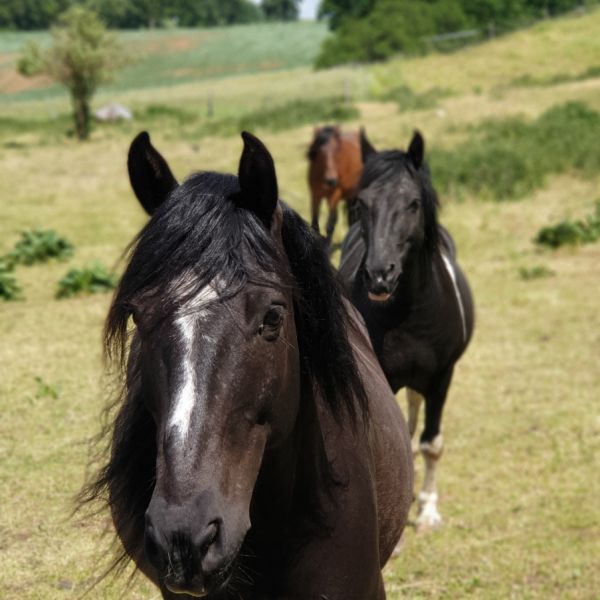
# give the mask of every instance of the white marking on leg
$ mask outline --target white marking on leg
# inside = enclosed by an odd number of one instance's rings
[[[423,486],[421,491],[418,496],[418,507],[417,528],[422,529],[433,528],[441,524],[442,519],[437,507],[438,496],[436,482],[436,471],[437,463],[443,451],[443,439],[440,433],[430,443],[422,443],[420,447],[425,463],[425,473]]]
[[[455,272],[451,262],[444,252],[440,252],[444,265],[446,269],[450,276],[453,286],[458,306],[462,324],[463,339],[466,343],[467,337],[467,331],[465,313],[464,307],[461,295],[458,286]]]

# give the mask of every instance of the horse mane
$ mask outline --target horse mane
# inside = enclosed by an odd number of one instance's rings
[[[142,560],[144,516],[154,485],[156,452],[155,426],[143,400],[140,375],[139,345],[137,335],[129,345],[131,309],[141,297],[158,311],[154,318],[158,322],[218,277],[221,298],[234,296],[248,281],[261,283],[259,272],[276,273],[292,291],[303,386],[311,386],[306,392],[311,399],[318,392],[337,421],[346,413],[354,425],[359,415],[368,420],[368,402],[348,336],[347,328],[355,326],[349,318],[342,290],[323,245],[297,213],[283,203],[282,250],[254,213],[236,203],[240,190],[237,177],[212,173],[200,173],[191,176],[160,206],[129,247],[129,261],[113,299],[105,325],[105,352],[107,361],[116,364],[122,385],[121,393],[107,409],[104,428],[97,441],[104,442],[100,459],[104,464],[78,495],[79,508],[99,501],[110,508],[124,548],[107,572],[125,567],[130,556]],[[321,467],[326,473],[329,464]]]
[[[308,149],[307,154],[308,160],[313,161],[317,156],[319,149],[323,146],[330,141],[330,140],[335,134],[338,128],[334,126],[324,126],[316,131],[314,138],[311,144]]]
[[[407,153],[400,150],[386,150],[370,156],[365,165],[359,184],[359,189],[363,189],[373,184],[376,180],[383,181],[389,181],[400,176],[404,172],[408,172],[412,179],[416,182],[420,189],[422,197],[424,217],[424,230],[425,234],[423,250],[428,257],[432,257],[437,250],[440,240],[438,216],[439,202],[437,193],[433,186],[428,165],[424,161],[419,170],[415,168]]]

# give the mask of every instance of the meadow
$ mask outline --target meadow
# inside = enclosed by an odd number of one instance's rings
[[[246,41],[227,54],[201,44],[224,31],[173,31],[130,34],[131,43],[146,49],[144,59],[96,98],[95,107],[114,99],[132,108],[137,118],[129,124],[97,125],[89,142],[81,144],[64,134],[70,128],[68,98],[44,81],[21,81],[12,68],[22,36],[1,34],[0,60],[0,256],[10,252],[25,229],[53,229],[73,244],[73,254],[60,261],[14,267],[24,299],[0,304],[0,597],[7,600],[53,600],[79,598],[109,564],[111,541],[108,516],[72,518],[73,499],[85,478],[89,455],[88,439],[100,430],[102,408],[110,397],[111,380],[102,367],[101,333],[110,293],[55,299],[58,283],[69,270],[99,261],[119,272],[123,250],[146,220],[129,187],[125,158],[131,137],[146,127],[179,178],[199,169],[235,172],[242,142],[232,129],[246,122],[274,153],[282,197],[306,218],[309,212],[305,152],[314,126],[326,118],[312,102],[343,107],[344,127],[365,126],[376,148],[404,147],[415,127],[423,131],[443,206],[441,219],[456,238],[460,261],[471,281],[477,308],[476,334],[455,375],[443,421],[446,449],[438,470],[443,528],[424,535],[407,528],[402,553],[385,567],[388,598],[600,599],[600,395],[600,242],[549,249],[533,242],[542,227],[587,218],[600,198],[600,129],[596,126],[600,107],[600,10],[541,23],[527,30],[452,53],[316,72],[310,68],[310,53],[326,31],[304,23],[272,36],[255,26],[235,28],[235,35]],[[98,583],[90,598],[158,599],[158,592],[141,577],[128,584],[127,574]],[[306,48],[299,42],[283,54],[280,35],[301,40],[309,29],[313,40]],[[286,108],[299,101],[301,107],[285,121]],[[274,113],[282,122],[277,128],[269,125]],[[343,239],[344,227],[338,226],[336,241]],[[475,184],[489,170],[485,185]],[[215,114],[206,114],[210,97]],[[248,52],[257,38],[261,47]]]

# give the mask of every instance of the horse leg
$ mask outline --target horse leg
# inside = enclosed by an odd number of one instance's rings
[[[341,197],[341,192],[340,188],[336,188],[333,195],[330,198],[328,203],[329,205],[329,214],[327,223],[326,228],[326,237],[327,245],[330,246],[332,239],[333,233],[337,222],[338,216],[338,205],[340,201]]]
[[[421,405],[424,399],[423,396],[414,390],[406,387],[406,393],[408,405],[408,423],[409,431],[412,443],[413,456],[417,455],[419,448],[415,435],[417,428],[418,421]]]
[[[436,474],[437,465],[443,451],[443,439],[440,429],[442,413],[453,370],[453,365],[443,375],[438,383],[431,392],[426,395],[425,404],[425,427],[421,436],[419,448],[425,463],[425,470],[423,486],[418,498],[418,505],[417,530],[434,528],[441,525],[442,519],[437,507],[438,495],[437,491]]]
[[[311,198],[311,225],[314,230],[318,233],[320,233],[319,222],[320,206],[322,197],[318,196],[313,190]]]

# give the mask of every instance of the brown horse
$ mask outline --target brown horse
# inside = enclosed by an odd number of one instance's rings
[[[311,193],[311,205],[312,227],[319,233],[319,219],[321,200],[326,197],[329,209],[329,215],[326,227],[326,240],[330,244],[337,219],[337,210],[339,202],[344,198],[348,203],[348,216],[350,225],[354,222],[351,203],[355,196],[356,189],[362,170],[362,161],[360,147],[360,136],[358,132],[342,132],[338,126],[326,126],[315,129],[313,140],[307,153],[309,161],[308,182]]]

